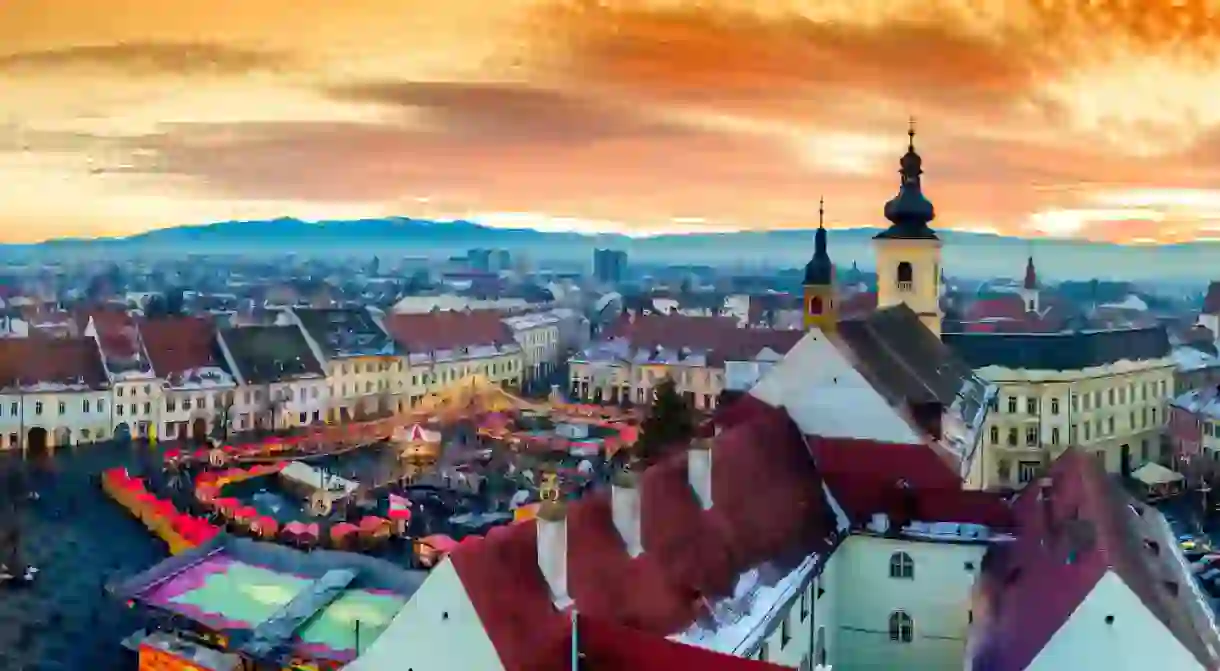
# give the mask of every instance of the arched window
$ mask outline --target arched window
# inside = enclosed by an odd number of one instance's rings
[[[913,640],[913,620],[909,615],[902,611],[894,611],[889,618],[889,636],[891,641],[906,643],[911,643]]]
[[[914,579],[914,564],[912,559],[906,552],[896,552],[891,555],[889,566],[889,573],[891,578],[904,579]]]
[[[903,261],[898,264],[896,271],[896,281],[902,286],[908,289],[913,282],[913,267],[909,262]]]
[[[823,311],[823,302],[821,297],[817,296],[813,296],[809,302],[809,313],[815,315],[820,315]]]

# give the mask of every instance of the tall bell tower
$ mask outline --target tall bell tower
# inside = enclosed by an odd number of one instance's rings
[[[878,279],[878,308],[884,308],[904,303],[919,316],[921,322],[939,338],[941,334],[943,315],[940,308],[941,248],[943,244],[928,224],[936,217],[933,205],[924,195],[921,188],[922,160],[913,145],[915,129],[913,119],[908,132],[909,141],[907,153],[900,160],[900,188],[898,194],[885,204],[884,213],[890,227],[874,237]]]
[[[827,233],[824,227],[824,200],[819,200],[819,224],[815,236],[815,248],[813,256],[806,266],[803,283],[804,312],[803,325],[806,330],[817,328],[825,332],[832,332],[838,325],[838,302],[835,290],[835,275],[834,266],[828,254],[827,243]]]

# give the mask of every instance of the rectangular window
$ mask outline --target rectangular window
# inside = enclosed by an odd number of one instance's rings
[[[992,426],[990,429],[990,442],[993,444],[999,444],[1000,440],[1000,431],[998,427]]]
[[[1058,415],[1060,412],[1060,403],[1058,398],[1051,398],[1051,415]]]
[[[1108,418],[1108,435],[1115,435],[1115,418],[1112,416]]]
[[[62,415],[66,413],[66,403],[61,400],[58,404],[58,414]]]
[[[1039,445],[1039,436],[1038,427],[1034,426],[1026,427],[1026,445],[1031,447]]]
[[[1023,461],[1018,463],[1018,480],[1020,484],[1025,484],[1033,480],[1038,476],[1041,466],[1040,462]]]
[[[90,399],[82,399],[82,410],[85,414],[90,412]]]
[[[116,394],[118,397],[122,397],[124,392],[124,388],[120,387],[116,387]]]
[[[791,639],[789,619],[785,613],[781,622],[780,632],[781,640],[781,649],[787,646]]]
[[[1017,413],[1018,401],[1017,397],[1011,395],[1008,400],[1008,411],[1011,415]]]
[[[167,396],[166,401],[166,410],[171,413],[176,411],[176,399]]]
[[[1052,445],[1058,446],[1060,443],[1060,429],[1056,427],[1051,429],[1051,441]]]
[[[1018,443],[1018,430],[1015,428],[1010,428],[1008,432],[1008,444],[1015,447]]]
[[[1034,398],[1028,398],[1026,402],[1026,410],[1027,414],[1034,415],[1038,414],[1038,399]]]
[[[43,403],[40,401],[35,403],[35,415],[41,415],[43,411]]]

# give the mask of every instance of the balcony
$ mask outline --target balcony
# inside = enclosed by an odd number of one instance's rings
[[[896,284],[898,291],[901,292],[908,293],[913,291],[913,281],[897,281]]]

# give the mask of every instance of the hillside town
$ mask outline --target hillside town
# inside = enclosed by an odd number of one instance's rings
[[[1015,278],[958,279],[945,266],[912,128],[896,195],[883,206],[887,227],[874,238],[875,271],[837,262],[823,202],[807,266],[771,277],[731,276],[711,268],[633,267],[623,250],[595,249],[591,272],[537,268],[512,250],[477,249],[442,261],[171,262],[7,268],[0,275],[0,450],[12,480],[0,497],[9,512],[0,561],[16,584],[18,563],[40,569],[12,592],[24,605],[51,599],[87,543],[108,546],[108,565],[64,588],[92,606],[0,608],[0,668],[36,668],[38,630],[56,627],[82,638],[101,630],[115,639],[54,648],[89,668],[287,669],[533,671],[700,668],[715,669],[1056,671],[1060,669],[1220,669],[1220,552],[1214,549],[1220,459],[1220,281],[1191,297],[1113,281],[1049,283],[1031,255],[1011,269]],[[143,608],[91,627],[114,602]],[[252,591],[276,596],[235,605],[224,601]]]

